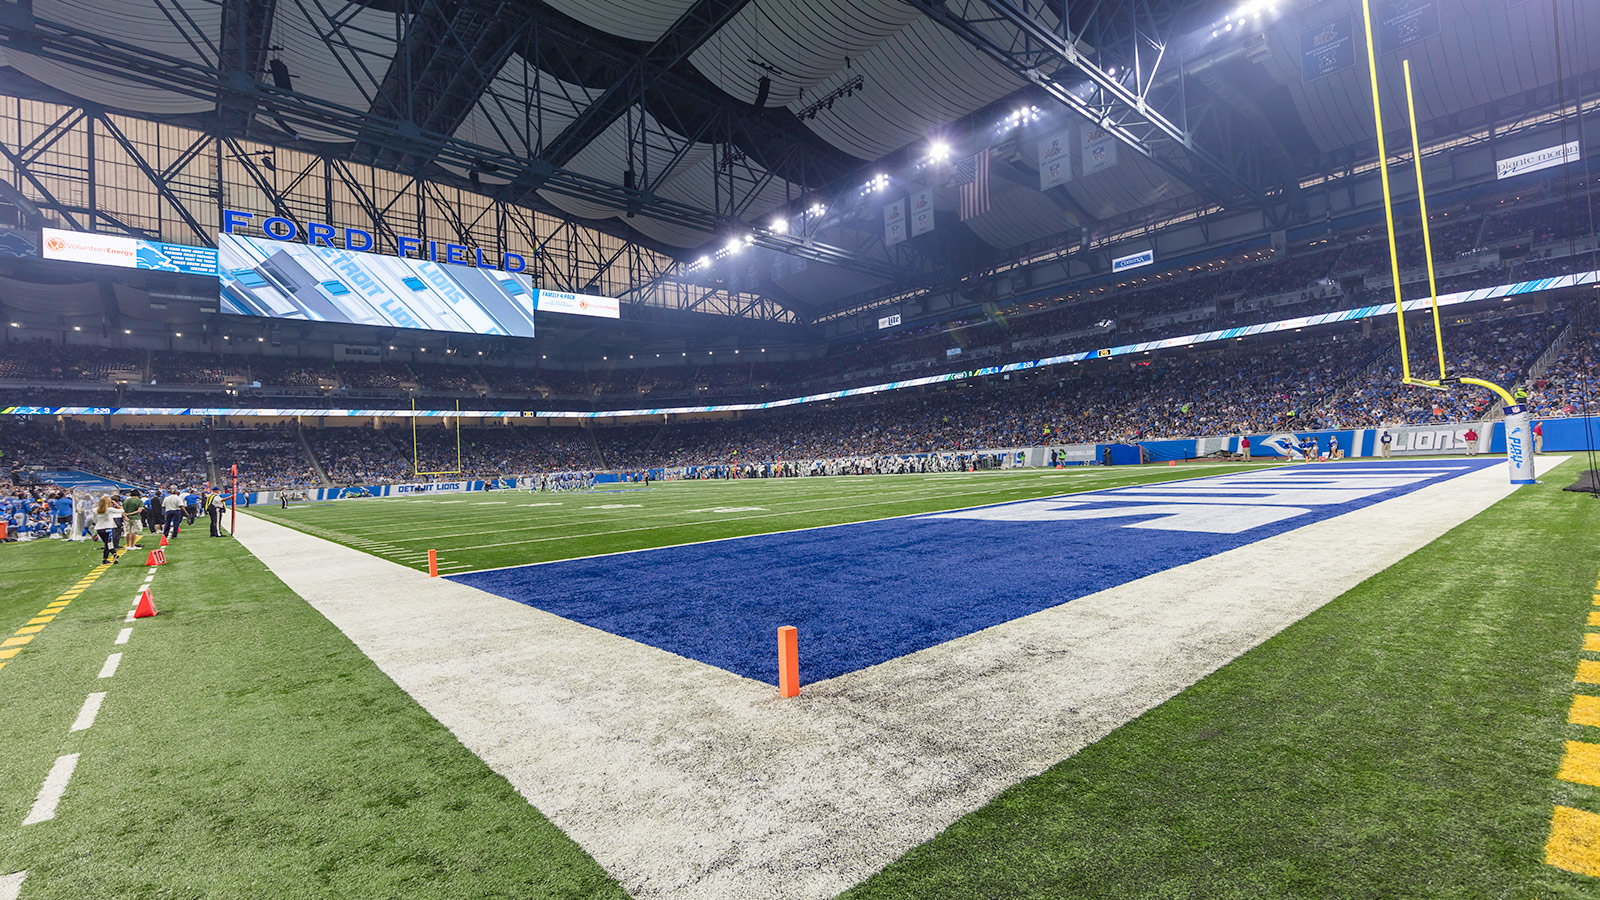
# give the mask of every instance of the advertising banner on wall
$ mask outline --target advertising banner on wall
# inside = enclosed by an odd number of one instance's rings
[[[541,289],[536,291],[536,309],[541,312],[550,312],[615,319],[620,318],[620,301],[615,298],[555,291]]]
[[[224,234],[220,236],[218,254],[222,310],[228,313],[276,318],[526,337],[534,336],[535,294],[530,277],[520,273],[349,251],[344,249]]]
[[[1114,259],[1112,263],[1112,272],[1118,272],[1153,264],[1153,248]]]
[[[1581,157],[1579,141],[1575,140],[1564,144],[1496,161],[1497,180],[1530,173],[1578,161]]]
[[[215,276],[218,271],[216,251],[209,248],[170,244],[122,236],[74,232],[44,227],[42,231],[41,255],[44,259],[128,268]]]

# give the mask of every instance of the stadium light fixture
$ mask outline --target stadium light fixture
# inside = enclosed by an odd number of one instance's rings
[[[929,153],[929,160],[934,163],[947,161],[950,157],[951,153],[951,148],[947,143],[940,141],[936,141],[931,145]]]
[[[257,339],[259,343],[260,342],[265,342],[265,338],[263,337],[259,337],[259,335]]]
[[[11,322],[9,327],[17,328],[15,327],[20,327],[20,323],[16,322]]]
[[[77,325],[73,326],[73,330],[76,332],[81,332],[81,326],[75,326]]]
[[[124,332],[125,335],[131,335],[131,329],[125,329]]]
[[[769,230],[776,234],[786,234],[788,230],[788,224],[783,218],[777,218],[772,221]]]
[[[734,254],[738,252],[742,249],[743,245],[741,241],[736,239],[728,242],[724,249],[725,253],[730,254]]]
[[[175,332],[175,336],[179,338],[183,336],[181,332]]]

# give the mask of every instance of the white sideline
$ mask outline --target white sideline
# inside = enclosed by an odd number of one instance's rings
[[[107,692],[95,692],[89,694],[86,699],[69,731],[74,732],[86,730],[93,725],[102,703],[107,695]]]
[[[67,787],[78,761],[79,754],[75,753],[59,757],[53,765],[27,817],[23,820],[22,825],[26,826],[52,820],[55,816],[56,808]]]
[[[256,518],[238,538],[288,585],[352,639],[383,671],[616,877],[636,899],[741,900],[751,897],[828,898],[859,882],[1005,789],[1077,752],[1509,494],[1504,469],[1495,466],[1120,586],[860,671],[804,687],[800,698],[782,702],[772,687]]]
[[[115,645],[122,645],[127,644],[132,632],[132,628],[122,628],[119,632],[114,642]]]
[[[18,900],[21,888],[27,877],[27,871],[20,871],[0,876],[0,900]]]
[[[113,677],[117,669],[123,654],[119,652],[110,654],[97,677],[102,679]]]

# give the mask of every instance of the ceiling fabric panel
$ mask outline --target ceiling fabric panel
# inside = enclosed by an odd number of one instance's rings
[[[864,79],[863,92],[840,100],[807,123],[811,129],[837,147],[863,159],[876,158],[927,136],[931,130],[983,107],[1023,87],[1022,81],[1005,69],[977,53],[969,44],[931,20],[920,18],[854,61],[851,69],[838,71],[816,86],[816,94],[823,95],[859,74]]]
[[[565,166],[571,172],[616,184],[621,183],[623,171],[629,167],[628,140],[630,121],[636,134],[642,127],[649,151],[641,153],[636,138],[632,164],[642,186],[652,189],[663,198],[708,208],[721,190],[721,208],[727,209],[729,173],[720,170],[709,143],[685,146],[685,138],[665,128],[660,122],[635,107],[631,115],[620,118]],[[666,223],[638,215],[626,223],[650,237],[681,247],[694,247],[722,236]],[[623,215],[622,209],[587,198],[565,196],[547,191],[540,194],[564,211],[589,219]],[[768,180],[741,211],[740,218],[750,222],[785,201],[784,181]],[[734,188],[742,199],[765,179],[766,172],[747,159],[733,165]],[[789,196],[799,197],[799,189],[790,187]]]
[[[589,26],[626,39],[649,42],[654,42],[693,5],[694,0],[545,0],[549,6]]]
[[[405,23],[403,16],[367,7],[341,13],[338,27],[329,23],[315,5],[278,4],[270,37],[273,45],[281,48],[278,55],[289,71],[294,90],[357,110],[368,110],[390,66]],[[319,140],[348,139],[312,128],[301,130],[304,136]]]
[[[1498,0],[1438,0],[1440,33],[1379,57],[1380,88],[1386,122],[1402,128],[1406,119],[1402,59],[1410,58],[1418,119],[1425,122],[1499,101],[1555,82],[1556,39],[1550,5],[1531,1],[1514,7]],[[1370,88],[1359,0],[1330,0],[1309,9],[1293,9],[1267,29],[1271,58],[1263,65],[1268,74],[1288,89],[1309,132],[1321,150],[1334,150],[1372,139]],[[1351,16],[1356,65],[1306,84],[1302,84],[1300,38],[1303,33]],[[1585,72],[1600,67],[1600,3],[1560,3],[1560,39],[1564,73]]]
[[[698,71],[726,93],[746,103],[754,103],[760,77],[769,76],[773,81],[767,106],[803,106],[802,93],[815,94],[809,89],[845,67],[846,59],[854,60],[919,17],[921,13],[898,0],[754,0],[689,58]]]
[[[214,61],[216,36],[221,32],[221,5],[200,0],[163,0],[169,10],[182,9],[193,21],[192,25],[179,15],[182,31],[166,15],[156,0],[36,0],[33,11],[37,17],[81,28],[101,36],[131,43],[163,54],[195,62]],[[16,52],[0,51],[0,63],[65,93],[117,109],[164,115],[200,112],[214,108],[214,102],[155,89]]]

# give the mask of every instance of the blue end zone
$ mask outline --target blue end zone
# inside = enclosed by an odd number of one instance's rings
[[[815,682],[871,666],[1142,577],[1336,516],[1492,465],[1499,460],[1431,460],[1298,466],[1004,504],[956,513],[926,515],[451,576],[452,580],[760,681],[776,684],[776,629],[784,624],[799,627],[802,680]]]

